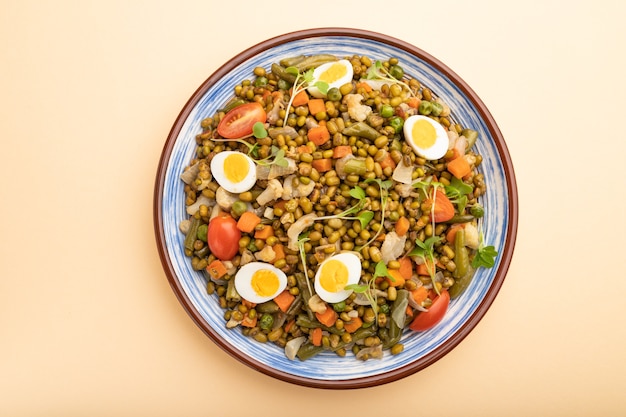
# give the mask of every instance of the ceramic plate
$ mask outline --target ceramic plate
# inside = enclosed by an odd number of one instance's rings
[[[503,283],[513,252],[517,228],[517,193],[513,168],[503,136],[485,105],[466,83],[447,66],[419,48],[403,41],[381,34],[357,29],[323,28],[289,33],[262,42],[240,53],[223,65],[204,82],[191,97],[176,120],[165,143],[157,173],[154,200],[154,222],[157,244],[164,269],[173,290],[188,314],[210,339],[231,355],[256,370],[284,381],[306,386],[337,389],[366,387],[391,382],[412,374],[434,363],[453,349],[477,324],[486,313]],[[431,330],[422,333],[406,331],[402,340],[405,348],[402,354],[393,356],[386,352],[382,360],[359,361],[352,357],[341,358],[333,353],[324,353],[306,361],[292,361],[285,357],[282,349],[270,343],[262,344],[242,335],[240,331],[226,329],[222,310],[214,298],[206,294],[206,280],[202,273],[193,270],[183,250],[184,235],[179,231],[179,223],[186,218],[183,185],[179,177],[194,153],[196,136],[200,131],[200,120],[212,115],[232,97],[234,87],[244,79],[251,78],[253,69],[258,66],[270,68],[271,64],[287,57],[322,53],[344,56],[356,54],[383,60],[397,56],[407,74],[419,80],[450,106],[453,120],[478,131],[480,139],[475,146],[484,159],[480,167],[487,183],[487,194],[481,197],[486,214],[482,222],[485,240],[499,250],[495,267],[488,269],[480,268],[466,291],[452,302],[443,321]]]

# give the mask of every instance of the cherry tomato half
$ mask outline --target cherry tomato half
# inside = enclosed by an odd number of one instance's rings
[[[434,299],[432,304],[428,311],[419,313],[415,319],[410,324],[409,328],[415,331],[424,331],[433,327],[441,321],[447,310],[450,300],[450,296],[447,290],[442,290],[439,296]]]
[[[207,243],[212,253],[220,260],[230,260],[238,253],[239,247],[239,241],[241,237],[241,233],[237,226],[237,222],[228,213],[221,213],[210,221],[207,233]]]
[[[253,102],[240,105],[230,110],[218,124],[217,131],[223,138],[232,139],[242,138],[242,137],[252,134],[254,124],[258,122],[264,123],[267,119],[267,115],[262,105],[256,102]]]

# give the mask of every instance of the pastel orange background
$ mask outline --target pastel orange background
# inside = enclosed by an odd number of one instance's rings
[[[626,4],[611,0],[583,1],[531,0],[513,3],[489,0],[420,2],[319,1],[315,2],[66,0],[52,1],[0,1],[0,275],[0,416],[153,416],[238,415],[309,416],[332,415],[457,416],[616,416],[626,414],[626,324],[626,294],[624,132]],[[489,107],[507,141],[517,174],[520,208],[518,241],[508,277],[487,315],[459,346],[431,367],[399,381],[374,388],[348,391],[317,390],[288,384],[259,373],[233,359],[211,342],[189,318],[170,289],[157,253],[152,224],[153,187],[160,153],[173,122],[191,94],[214,70],[237,53],[268,38],[300,29],[331,26],[355,27],[384,33],[410,42],[441,60],[467,81]]]

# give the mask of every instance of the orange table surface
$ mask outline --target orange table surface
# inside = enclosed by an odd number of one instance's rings
[[[626,3],[604,0],[594,2],[543,0],[507,3],[492,0],[421,2],[320,1],[316,2],[100,1],[22,1],[0,5],[0,192],[0,416],[119,416],[270,415],[274,416],[365,415],[423,416],[616,416],[626,414],[626,324],[625,227],[623,212],[626,203],[622,112],[625,95]],[[218,67],[239,52],[270,37],[301,29],[332,26],[353,27],[384,33],[416,45],[447,64],[475,90],[493,114],[507,142],[517,175],[520,216],[516,249],[507,278],[490,310],[470,335],[440,361],[400,381],[366,389],[334,391],[295,386],[261,374],[230,357],[201,332],[178,303],[162,269],[154,239],[152,210],[153,186],[160,154],[169,130],[190,95]]]

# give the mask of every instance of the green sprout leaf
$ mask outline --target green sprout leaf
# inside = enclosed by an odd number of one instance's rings
[[[360,222],[362,229],[365,229],[374,216],[374,212],[372,211],[365,211],[361,213],[357,216],[357,217]]]
[[[453,204],[457,204],[458,213],[463,214],[467,205],[468,200],[467,195],[473,191],[473,186],[464,182],[456,177],[453,177],[449,185],[444,186],[446,194]]]
[[[366,196],[365,192],[362,188],[357,185],[358,186],[353,187],[349,192],[350,196],[359,200],[362,200],[366,198]]]
[[[404,82],[393,77],[385,67],[381,61],[376,61],[368,70],[365,78],[369,80],[382,80],[386,81],[391,84],[395,84],[399,85],[408,91],[410,95],[415,96],[415,94],[408,84]]]
[[[432,236],[424,241],[418,240],[417,238],[415,242],[416,246],[407,256],[416,256],[422,258],[427,265],[429,274],[434,284],[434,278],[436,273],[435,260],[435,245],[439,243],[443,239],[439,236]],[[439,294],[439,291],[436,285],[433,285],[436,293]]]
[[[262,139],[267,137],[268,133],[263,123],[261,122],[256,122],[253,126],[253,135],[258,139]]]
[[[490,268],[495,265],[495,259],[498,254],[494,246],[484,246],[484,236],[481,230],[480,237],[480,241],[478,249],[476,254],[471,264],[475,268],[481,267]]]

